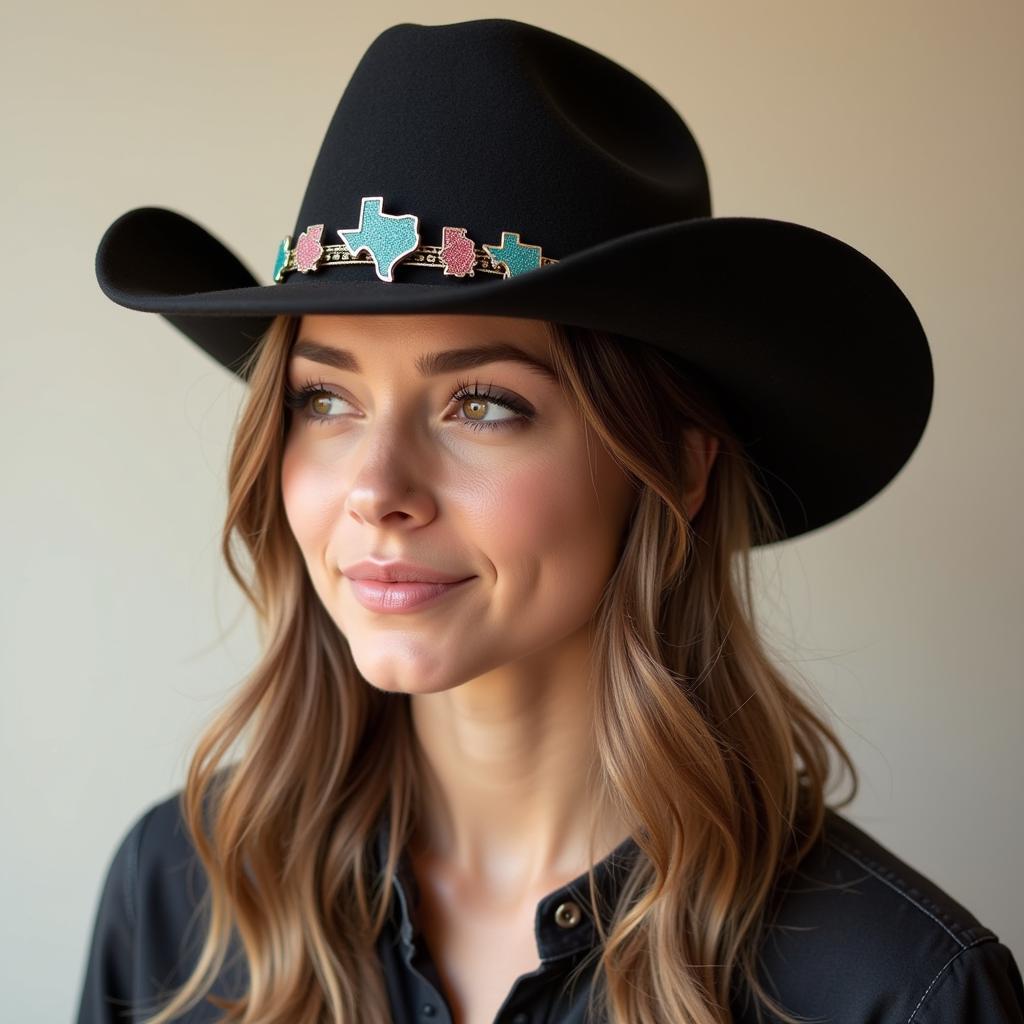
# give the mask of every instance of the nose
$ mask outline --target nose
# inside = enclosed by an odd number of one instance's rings
[[[352,478],[346,498],[346,507],[349,514],[360,521],[372,524],[407,522],[416,526],[428,521],[435,515],[434,499],[421,478],[425,460],[405,436],[393,430],[378,430],[367,443],[368,447]]]

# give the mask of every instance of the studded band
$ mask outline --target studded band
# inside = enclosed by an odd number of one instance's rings
[[[322,245],[324,224],[309,225],[300,235],[294,248],[288,235],[279,243],[273,271],[274,281],[280,283],[290,272],[310,273],[326,267],[349,265],[372,265],[380,281],[393,282],[394,267],[401,263],[440,268],[446,276],[471,277],[477,272],[508,278],[557,262],[555,258],[544,257],[540,246],[522,243],[518,232],[502,231],[500,242],[479,246],[467,236],[467,228],[444,226],[441,246],[419,244],[418,216],[410,214],[396,215],[382,212],[383,197],[361,198],[359,226],[336,230],[343,243]]]

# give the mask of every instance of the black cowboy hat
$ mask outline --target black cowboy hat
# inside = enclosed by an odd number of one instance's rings
[[[881,268],[850,245],[808,226],[758,217],[712,217],[707,173],[698,146],[683,120],[657,91],[614,61],[568,38],[520,21],[496,18],[441,25],[395,24],[372,41],[345,88],[317,156],[293,232],[277,243],[270,284],[261,284],[226,245],[194,221],[167,208],[147,207],[127,211],[106,230],[96,255],[96,274],[103,293],[124,307],[158,313],[226,368],[241,375],[240,363],[277,314],[442,312],[527,317],[605,330],[666,350],[715,393],[754,466],[785,537],[794,537],[836,520],[871,499],[900,471],[922,437],[932,403],[933,373],[927,338],[907,297]]]

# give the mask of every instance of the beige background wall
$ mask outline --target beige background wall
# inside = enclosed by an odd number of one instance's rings
[[[230,242],[266,283],[277,241],[290,229],[323,132],[351,69],[377,32],[397,21],[443,22],[506,14],[564,32],[624,63],[665,93],[689,122],[709,164],[715,213],[770,216],[812,224],[862,249],[894,277],[915,303],[933,345],[936,373],[935,411],[922,445],[900,477],[874,501],[838,524],[763,556],[765,604],[779,646],[823,692],[866,782],[849,815],[967,905],[1024,959],[1022,684],[1022,405],[1022,36],[1024,12],[1019,3],[862,0],[856,3],[562,2],[392,4],[207,2],[63,3],[8,5],[2,43],[2,283],[6,316],[2,347],[3,506],[0,670],[1,986],[8,1020],[60,1021],[73,1012],[100,881],[117,840],[139,811],[182,784],[188,751],[200,725],[255,658],[255,630],[218,557],[227,439],[242,387],[158,317],[126,311],[103,298],[92,275],[95,246],[106,225],[130,206],[156,204],[181,209]]]

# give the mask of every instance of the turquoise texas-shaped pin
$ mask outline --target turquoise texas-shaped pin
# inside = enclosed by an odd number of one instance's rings
[[[502,231],[500,246],[484,243],[483,248],[494,261],[505,266],[506,270],[505,277],[517,275],[541,266],[542,248],[538,246],[521,243],[519,232]]]
[[[381,209],[383,200],[381,196],[361,198],[359,227],[351,229],[338,229],[338,233],[354,256],[365,248],[373,258],[377,277],[383,281],[393,281],[393,267],[403,257],[414,251],[419,244],[418,217],[410,214],[396,215],[383,213]]]

